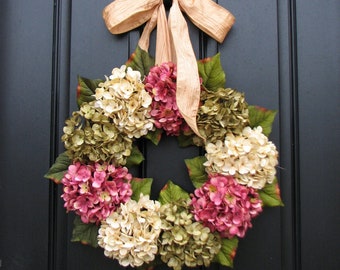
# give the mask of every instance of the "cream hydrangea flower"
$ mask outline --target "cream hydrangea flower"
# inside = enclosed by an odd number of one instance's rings
[[[206,156],[207,160],[204,164],[206,167],[206,171],[210,173],[218,173],[224,175],[232,175],[240,185],[241,184],[258,189],[262,189],[266,183],[272,183],[275,177],[276,171],[275,167],[278,163],[278,153],[275,146],[262,132],[262,127],[259,126],[253,129],[249,127],[245,127],[240,135],[235,136],[234,134],[228,133],[224,142],[219,140],[215,144],[211,143],[207,144],[206,149]]]
[[[153,120],[150,115],[152,99],[148,92],[144,89],[144,85],[141,80],[141,75],[139,71],[135,71],[124,65],[119,68],[113,68],[111,76],[107,77],[105,82],[100,83],[95,92],[95,99],[94,106],[103,110],[104,115],[112,119],[113,123],[117,126],[118,130],[130,138],[139,138],[147,134],[149,130],[154,130]]]
[[[157,201],[150,200],[148,196],[141,195],[139,201],[130,200],[124,204],[109,216],[106,220],[102,221],[101,227],[98,232],[98,243],[100,247],[104,248],[104,252],[105,256],[118,260],[121,265],[125,267],[129,266],[136,267],[140,266],[144,263],[147,263],[153,261],[158,250],[157,243],[161,230],[160,207],[160,203]]]

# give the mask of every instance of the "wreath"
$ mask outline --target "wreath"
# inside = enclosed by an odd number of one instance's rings
[[[118,261],[121,266],[142,267],[164,263],[175,270],[186,267],[209,266],[212,262],[232,267],[239,238],[243,238],[252,225],[251,221],[262,212],[264,206],[282,206],[275,168],[278,163],[278,153],[274,144],[268,139],[276,112],[247,104],[244,94],[234,89],[225,88],[226,81],[219,54],[212,57],[197,61],[200,84],[199,104],[196,119],[198,133],[193,130],[179,110],[176,98],[177,76],[177,65],[171,61],[157,64],[150,54],[138,46],[136,50],[124,65],[114,68],[110,76],[95,80],[78,77],[77,98],[78,109],[66,120],[61,139],[65,147],[65,152],[60,154],[44,177],[64,186],[62,197],[66,211],[76,213],[71,240],[103,248],[105,256]],[[143,153],[137,148],[141,140],[149,140],[156,145],[168,136],[176,136],[180,147],[194,146],[202,148],[204,155],[184,160],[190,178],[195,189],[188,191],[180,187],[176,181],[169,181],[160,192],[158,198],[150,198],[153,178],[136,178],[129,172],[130,168],[140,165],[144,161]]]

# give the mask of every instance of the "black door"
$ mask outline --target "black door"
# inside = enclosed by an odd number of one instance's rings
[[[223,44],[218,44],[189,23],[190,35],[197,58],[204,58],[220,52],[222,65],[227,75],[227,85],[245,93],[247,102],[278,111],[270,139],[277,145],[280,155],[278,174],[284,206],[280,208],[266,208],[262,214],[254,220],[253,228],[248,231],[246,238],[240,241],[234,263],[234,269],[279,269],[288,270],[339,269],[339,180],[340,125],[339,121],[340,81],[340,32],[339,28],[340,6],[339,1],[296,0],[274,1],[270,0],[244,1],[217,1],[236,17],[236,22]],[[110,0],[89,1],[1,0],[0,5],[0,29],[1,127],[0,217],[0,269],[8,270],[31,269],[121,269],[118,264],[106,258],[101,250],[70,241],[74,215],[66,215],[61,198],[61,187],[43,178],[49,167],[63,150],[60,138],[64,121],[76,107],[76,95],[77,75],[95,79],[110,74],[112,68],[124,64],[136,47],[142,29],[115,36],[110,34],[103,23],[101,12]],[[185,187],[189,187],[183,159],[199,155],[197,148],[178,149],[175,138],[165,138],[157,148],[148,143],[144,145],[146,160],[143,171],[155,179],[153,194],[157,194],[167,180],[172,179]],[[226,269],[217,265],[208,269]],[[150,50],[154,50],[153,41]]]

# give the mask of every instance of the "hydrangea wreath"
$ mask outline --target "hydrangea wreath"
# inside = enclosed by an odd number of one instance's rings
[[[200,133],[206,141],[195,135],[184,121],[176,105],[176,65],[171,62],[156,66],[148,53],[138,47],[126,64],[112,70],[112,74],[104,80],[94,80],[78,77],[77,100],[79,107],[66,122],[62,138],[66,151],[59,156],[45,177],[63,185],[62,199],[67,212],[74,211],[76,215],[72,237],[72,241],[78,241],[103,248],[105,256],[117,260],[123,266],[136,267],[164,263],[176,270],[184,267],[208,266],[213,262],[232,267],[239,238],[243,238],[247,230],[252,227],[252,219],[262,212],[264,206],[282,206],[275,168],[278,162],[278,153],[275,146],[268,138],[276,112],[247,104],[243,93],[225,87],[225,74],[221,66],[219,54],[197,62],[201,79],[201,101],[197,117],[197,125]],[[150,198],[152,178],[139,179],[132,176],[128,169],[141,163],[144,158],[137,146],[138,139],[145,138],[157,145],[163,133],[167,136],[177,136],[180,147],[192,145],[205,149],[205,155],[184,160],[195,189],[189,193],[170,180],[155,200]]]

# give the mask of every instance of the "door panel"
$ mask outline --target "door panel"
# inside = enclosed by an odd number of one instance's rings
[[[277,51],[278,41],[276,4],[271,1],[263,1],[255,4],[251,1],[247,1],[250,13],[243,14],[242,5],[235,3],[220,3],[230,10],[237,18],[237,22],[223,44],[219,45],[204,34],[200,34],[196,27],[189,23],[190,34],[196,55],[201,58],[211,56],[220,51],[223,66],[227,74],[227,86],[235,88],[245,93],[249,104],[255,104],[274,109],[278,108],[278,95],[279,91],[278,80],[278,64]],[[104,26],[100,15],[105,4],[89,3],[75,1],[72,3],[71,16],[72,34],[70,38],[70,90],[75,89],[77,74],[91,78],[102,78],[104,74],[109,74],[113,67],[123,64],[137,45],[140,28],[129,33],[116,36],[111,35]],[[235,262],[235,269],[271,269],[276,265],[280,265],[281,258],[280,221],[280,209],[268,209],[254,221],[254,228],[250,230],[245,241],[240,240],[239,249]],[[183,159],[199,155],[197,148],[191,148],[179,149],[175,138],[165,138],[157,148],[148,142],[144,147],[146,159],[143,176],[154,177],[153,193],[154,199],[166,182],[170,179],[189,190],[194,190],[188,179]],[[99,253],[92,254],[90,248],[71,243],[67,243],[69,249],[67,263],[69,269],[83,268],[90,269],[95,266],[102,269],[111,263]],[[276,122],[272,137],[278,145],[278,123]],[[75,109],[74,90],[70,97],[70,111]],[[262,12],[268,13],[262,19],[258,14]],[[83,258],[83,251],[87,254],[85,259],[79,260],[74,257]],[[69,230],[73,226],[71,217],[68,224]],[[150,52],[154,51],[154,43],[151,41]],[[265,39],[266,43],[258,42]],[[248,27],[249,23],[252,27]]]
[[[279,108],[279,95],[280,87],[279,83],[278,34],[278,26],[277,1],[243,1],[242,5],[239,1],[219,1],[236,16],[236,20],[235,24],[223,44],[219,46],[222,64],[227,74],[227,86],[238,89],[240,91],[245,93],[246,99],[249,104],[262,106],[274,110]],[[280,216],[283,209],[276,208],[272,209],[267,209],[253,221],[253,228],[248,231],[245,239],[240,240],[239,246],[235,260],[235,269],[280,269],[282,257],[281,250],[282,243],[280,234],[282,221]],[[279,120],[276,119],[270,139],[279,147]],[[281,178],[279,168],[278,175],[281,183],[286,180]]]
[[[53,10],[53,4],[45,0],[35,1],[41,12],[33,17],[36,6],[14,0],[14,1],[0,1],[0,79],[1,83],[0,144],[0,160],[1,164],[0,181],[0,269],[45,269],[48,261],[48,227],[49,183],[42,178],[49,165],[50,124],[51,78],[52,71],[51,54],[52,50]],[[40,254],[38,260],[36,254]]]
[[[336,142],[340,136],[340,57],[339,41],[340,35],[339,23],[340,13],[340,1],[328,1],[327,5],[315,0],[298,2],[296,6],[297,18],[298,72],[299,128],[300,167],[299,167],[301,239],[301,264],[304,269],[338,269],[340,265],[338,256],[340,236],[339,227],[340,222],[339,209],[340,204],[339,193],[340,188],[339,179],[340,170],[339,163],[340,144]],[[318,259],[315,255],[316,249],[321,253],[322,259]],[[324,14],[323,19],[319,20],[320,14]],[[307,16],[305,10],[310,10]]]

